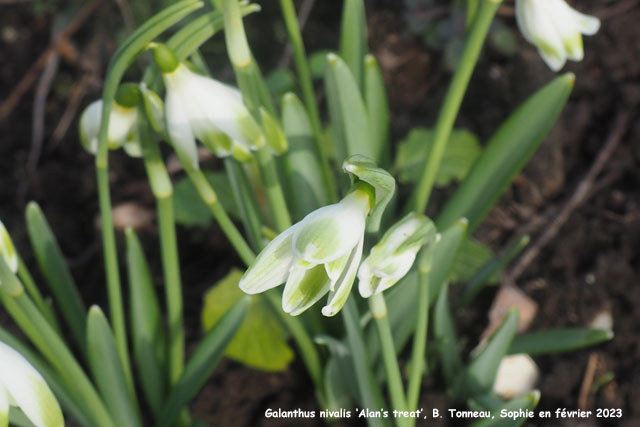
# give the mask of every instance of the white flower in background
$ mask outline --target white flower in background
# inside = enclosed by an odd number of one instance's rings
[[[198,167],[196,148],[196,138],[219,156],[233,155],[237,158],[247,158],[249,151],[261,147],[265,141],[260,127],[243,103],[240,91],[211,78],[200,75],[192,71],[185,65],[180,63],[174,55],[164,45],[156,44],[153,49],[156,62],[163,73],[163,78],[166,88],[166,97],[165,101],[167,130],[169,138],[177,152],[195,168]]]
[[[333,316],[343,307],[350,293],[362,255],[363,243],[367,216],[374,203],[373,188],[362,182],[354,184],[354,190],[338,203],[326,206],[312,212],[299,222],[283,232],[267,245],[241,279],[239,285],[244,292],[251,294],[260,293],[286,282],[282,300],[283,310],[292,315],[298,315],[305,311],[326,294],[330,292],[328,302],[321,312],[326,316]]]
[[[0,221],[0,256],[4,257],[5,262],[9,267],[13,273],[17,272],[18,266],[18,256],[10,236],[2,221]]]
[[[140,156],[139,141],[137,134],[137,121],[139,112],[137,107],[125,107],[114,101],[109,120],[108,137],[108,149],[115,149],[124,147],[128,154],[136,157]],[[95,155],[98,150],[98,135],[100,127],[103,103],[101,99],[90,104],[81,115],[79,127],[80,138],[83,146],[87,151]]]
[[[392,226],[384,235],[380,241],[372,248],[370,254],[363,262],[358,272],[359,286],[360,295],[364,298],[368,298],[373,295],[381,293],[395,284],[408,273],[415,260],[417,254],[421,247],[435,238],[436,232],[433,223],[423,215],[411,213]]]
[[[22,355],[6,344],[0,341],[0,426],[8,426],[9,405],[19,407],[29,420],[37,427],[55,427],[64,426],[64,421],[61,409],[55,397],[43,378]]]
[[[521,396],[532,390],[539,378],[539,369],[531,357],[526,354],[515,354],[503,358],[500,363],[497,373],[493,388],[495,394],[504,399],[510,399]]]
[[[580,13],[573,9],[563,0],[516,0],[516,17],[519,28],[525,38],[531,43],[537,46],[540,54],[549,67],[554,71],[558,71],[565,65],[567,58],[574,61],[581,61],[584,55],[582,34],[593,35],[600,29],[600,22],[598,18]]]

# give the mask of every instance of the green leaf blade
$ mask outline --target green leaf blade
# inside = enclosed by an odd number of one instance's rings
[[[26,210],[26,219],[27,229],[36,259],[57,304],[65,320],[68,325],[75,340],[83,351],[86,351],[86,322],[85,317],[86,309],[74,280],[66,264],[64,257],[55,237],[41,209],[35,202],[30,202]]]
[[[531,157],[549,132],[562,111],[572,90],[575,78],[573,74],[569,73],[555,79],[526,100],[502,125],[493,136],[467,176],[453,196],[444,207],[436,222],[439,227],[446,227],[458,218],[465,217],[469,219],[469,228],[472,232],[480,223],[507,187]]]
[[[118,425],[141,426],[141,420],[134,394],[128,383],[117,351],[114,337],[107,320],[99,307],[93,306],[89,311],[87,323],[87,338],[89,362],[94,378],[107,407]]]
[[[519,336],[514,339],[509,350],[510,354],[526,353],[532,356],[562,353],[581,349],[593,346],[611,340],[614,336],[613,331],[609,329],[587,328],[561,328],[527,333]]]
[[[139,374],[144,395],[153,413],[159,414],[166,393],[165,386],[167,380],[165,368],[166,356],[166,338],[157,296],[153,288],[153,284],[147,261],[139,241],[133,229],[127,229],[125,233],[126,241],[126,251],[130,302],[130,318],[134,360]]]

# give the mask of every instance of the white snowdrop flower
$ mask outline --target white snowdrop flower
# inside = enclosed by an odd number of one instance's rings
[[[247,152],[258,148],[264,144],[264,137],[260,127],[243,103],[240,91],[211,78],[197,74],[181,63],[165,45],[157,44],[153,46],[154,58],[162,72],[166,90],[165,104],[167,133],[178,154],[194,168],[198,167],[196,139],[212,150],[218,156],[238,155],[242,158],[246,157]]]
[[[9,234],[1,220],[0,222],[0,256],[4,257],[5,262],[9,267],[13,273],[17,272],[18,266],[18,257],[17,252],[14,246],[11,238]]]
[[[495,394],[505,399],[509,399],[521,396],[532,390],[539,378],[539,370],[536,364],[530,356],[526,354],[515,354],[503,358],[500,363],[493,388]]]
[[[19,407],[29,420],[37,427],[55,427],[64,426],[63,414],[55,397],[43,378],[23,356],[5,343],[0,341],[0,425],[8,426],[9,409],[10,405]]]
[[[138,107],[140,96],[138,85],[133,83],[124,83],[119,87],[110,113],[107,137],[108,149],[115,149],[123,147],[127,154],[133,157],[140,157],[142,153],[140,140],[138,132],[138,122],[140,111]],[[98,141],[103,105],[103,100],[97,100],[90,104],[81,115],[79,126],[80,139],[84,148],[92,154],[96,155],[98,151]]]
[[[582,61],[584,54],[582,35],[593,35],[600,29],[600,22],[598,18],[581,13],[573,9],[563,0],[516,0],[516,17],[519,28],[525,38],[531,43],[537,46],[539,52],[543,59],[553,71],[559,71],[565,64],[567,59],[575,61]]]
[[[312,212],[299,222],[283,232],[267,245],[241,279],[239,285],[244,292],[252,294],[260,293],[286,282],[282,300],[283,310],[292,315],[298,315],[305,311],[326,294],[330,293],[328,302],[321,311],[326,316],[333,316],[343,307],[351,290],[361,258],[367,217],[375,201],[374,188],[363,182],[357,182],[350,193],[338,203],[322,207]]]
[[[108,149],[116,149],[128,145],[137,144],[137,127],[138,109],[135,107],[125,107],[114,101],[109,120],[108,137]],[[98,100],[91,103],[84,111],[81,115],[79,127],[80,137],[83,147],[92,154],[97,154],[98,148],[98,136],[100,125],[103,104],[102,100]]]
[[[433,222],[423,215],[411,213],[392,226],[384,235],[380,241],[372,248],[369,256],[363,261],[358,272],[360,294],[364,299],[383,292],[395,284],[408,273],[415,260],[417,254],[421,247],[435,238],[436,232]]]

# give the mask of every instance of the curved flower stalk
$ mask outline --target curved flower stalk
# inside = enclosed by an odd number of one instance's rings
[[[180,62],[166,46],[161,44],[153,44],[152,47],[155,61],[162,72],[166,90],[165,104],[167,133],[170,141],[181,158],[195,169],[199,168],[196,149],[196,139],[200,141],[215,154],[220,157],[232,155],[239,160],[248,160],[251,156],[250,152],[264,145],[265,139],[262,130],[244,105],[240,91],[211,78],[199,75]]]
[[[138,134],[138,119],[140,112],[138,107],[139,101],[139,91],[137,85],[132,83],[127,83],[120,86],[117,93],[109,119],[108,137],[108,149],[116,149],[122,147],[131,157],[138,157],[142,156],[140,141]],[[81,116],[79,126],[80,139],[84,148],[92,154],[96,155],[98,150],[98,136],[103,105],[103,100],[96,100],[87,106]]]
[[[348,297],[355,278],[362,254],[366,220],[375,200],[373,188],[364,182],[357,182],[350,193],[338,203],[322,207],[314,211],[282,233],[267,245],[241,279],[239,285],[244,292],[251,294],[260,293],[286,282],[282,300],[282,307],[285,312],[295,316],[305,311],[330,291],[329,300],[321,312],[326,316],[333,316],[342,308]]]
[[[575,61],[582,61],[584,54],[582,35],[593,35],[600,29],[600,22],[598,18],[581,13],[573,9],[563,0],[516,0],[516,19],[521,32],[527,41],[537,46],[539,52],[546,64],[554,71],[559,71],[565,64],[567,59]]]
[[[0,256],[4,257],[5,261],[13,273],[16,273],[18,269],[18,257],[17,252],[10,236],[2,221],[0,221]]]
[[[363,262],[358,272],[359,286],[360,295],[365,299],[389,289],[408,273],[415,260],[417,254],[422,246],[433,241],[436,235],[436,230],[433,222],[422,214],[410,213],[391,227],[371,250],[370,254]]]
[[[55,397],[43,378],[23,356],[5,343],[0,341],[0,426],[8,426],[9,409],[10,405],[19,407],[29,420],[37,427],[55,427],[64,426],[64,421],[61,409]]]

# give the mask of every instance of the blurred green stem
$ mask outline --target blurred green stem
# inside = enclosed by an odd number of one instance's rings
[[[249,241],[254,250],[259,250],[262,246],[262,222],[258,208],[246,176],[241,165],[236,160],[231,157],[225,157],[224,162],[225,168],[230,181],[236,204],[240,210],[242,222],[249,237]]]
[[[442,107],[436,124],[432,146],[424,169],[413,196],[414,210],[419,213],[423,213],[426,209],[435,180],[443,155],[471,77],[494,16],[502,0],[481,0],[481,5],[475,16],[472,29],[468,35],[465,46]]]
[[[428,273],[419,272],[419,283],[417,303],[418,310],[416,324],[416,328],[413,340],[412,356],[411,360],[409,381],[407,391],[407,411],[416,410],[418,405],[421,384],[422,380],[428,329],[429,284],[428,281]]]
[[[267,145],[264,145],[257,150],[256,155],[265,192],[268,203],[274,218],[276,228],[278,232],[282,232],[291,226],[291,218],[286,203],[281,185],[276,168],[274,160],[271,154],[270,149]]]
[[[190,168],[185,168],[186,172],[203,200],[210,210],[218,224],[229,240],[234,248],[245,264],[249,265],[256,256],[244,238],[235,225],[230,219],[226,211],[221,205],[215,192],[211,185],[201,170]]]
[[[182,373],[184,362],[184,340],[182,288],[179,265],[175,226],[173,199],[172,195],[157,199],[157,208],[160,236],[161,249],[165,283],[165,292],[168,320],[168,331],[169,335],[168,346],[169,380],[171,384],[176,383]]]
[[[402,381],[402,377],[397,358],[392,333],[387,314],[386,302],[382,293],[378,293],[368,298],[369,306],[374,318],[381,346],[383,359],[391,401],[393,409],[400,411],[407,411],[407,404]],[[399,417],[396,418],[398,426],[406,426],[411,424],[409,418]]]
[[[103,248],[110,313],[110,319],[113,329],[117,349],[127,381],[132,383],[131,373],[122,300],[121,284],[119,272],[112,212],[107,164],[97,162],[97,179],[103,243]]]
[[[304,101],[307,110],[309,114],[312,130],[320,158],[324,181],[332,202],[336,202],[336,187],[330,167],[325,145],[325,139],[323,133],[319,114],[312,83],[311,75],[298,21],[292,0],[281,0],[280,3],[285,23],[289,36],[293,51],[294,58]]]

